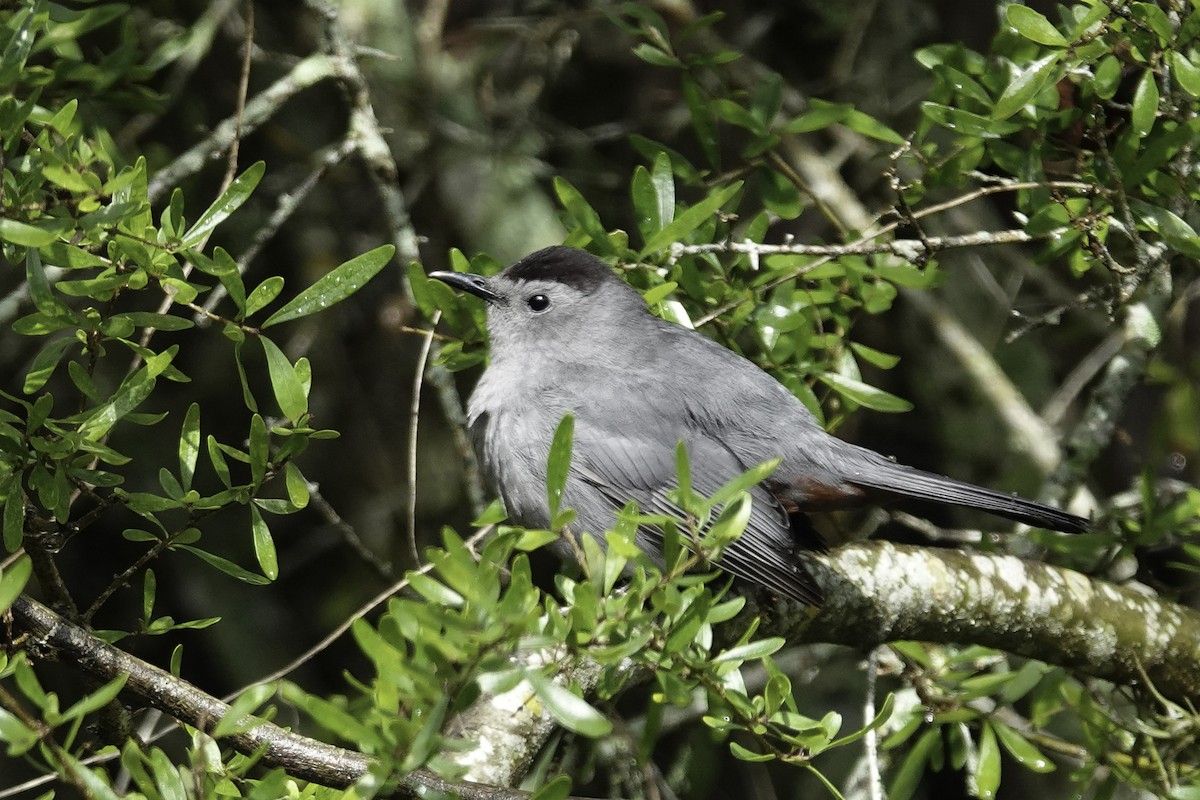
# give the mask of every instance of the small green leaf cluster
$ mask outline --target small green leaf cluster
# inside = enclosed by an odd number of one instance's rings
[[[688,512],[686,521],[644,516],[631,503],[601,542],[595,536],[502,527],[477,554],[447,528],[443,548],[428,551],[432,571],[407,575],[414,597],[394,598],[376,626],[360,620],[354,626],[354,637],[374,668],[374,677],[360,684],[361,698],[331,702],[290,690],[284,693],[324,727],[361,749],[386,759],[393,779],[423,765],[454,776],[459,771],[452,754],[474,746],[444,734],[446,720],[486,695],[514,693],[518,702],[543,709],[567,730],[591,738],[610,736],[614,728],[607,715],[582,697],[571,676],[585,671],[595,676],[587,687],[602,701],[615,697],[632,681],[653,680],[652,704],[697,708],[698,717],[742,760],[780,759],[805,764],[825,750],[850,744],[889,718],[889,704],[866,729],[840,736],[841,716],[831,711],[818,721],[801,714],[790,679],[769,660],[785,640],[757,635],[757,623],[748,624],[734,641],[723,641],[720,626],[743,611],[746,597],[730,595],[717,574],[705,569],[745,528],[751,507],[747,490],[768,475],[774,463],[750,470],[707,498],[691,491],[685,451],[679,449],[680,484],[672,499]],[[526,551],[557,541],[575,554],[579,575],[557,574],[555,596],[535,588]],[[562,490],[571,453],[570,417],[558,429],[548,471],[548,494],[553,508]],[[639,529],[650,524],[663,527],[665,566],[652,562],[634,541]],[[761,661],[770,676],[762,690],[748,690],[742,668]],[[558,506],[555,517],[569,523],[574,514]]]
[[[20,650],[11,656],[0,652],[0,677],[11,683],[30,712],[23,709],[19,714],[0,706],[0,739],[6,746],[7,755],[39,760],[53,769],[77,770],[81,768],[70,750],[77,748],[83,727],[88,717],[111,703],[123,688],[128,676],[121,675],[78,699],[65,709],[58,694],[45,688],[24,652]],[[8,703],[9,708],[16,708],[15,703]]]
[[[108,641],[213,625],[215,617],[181,620],[155,610],[159,586],[152,562],[170,553],[184,553],[243,582],[262,585],[276,579],[280,564],[267,518],[296,512],[308,505],[310,488],[297,462],[311,442],[336,436],[336,431],[314,428],[308,404],[313,374],[307,358],[291,359],[262,330],[324,310],[354,293],[390,261],[395,248],[382,246],[338,266],[269,314],[283,290],[283,277],[271,276],[249,286],[245,269],[223,247],[207,248],[211,236],[248,202],[267,169],[262,162],[248,166],[190,220],[183,191],[176,190],[158,215],[152,214],[152,174],[145,157],[127,164],[101,121],[100,101],[147,103],[153,95],[138,82],[148,77],[125,4],[98,4],[76,11],[40,0],[0,13],[0,264],[22,289],[5,298],[0,319],[26,345],[28,369],[0,394],[0,502],[7,569],[0,581],[0,600],[6,609],[28,579],[31,563],[41,564],[41,588],[65,608],[77,607],[70,588],[44,580],[72,537],[122,536],[141,552],[88,606],[79,605],[72,621],[87,625],[116,592],[141,583],[141,615],[124,630],[95,631]],[[231,347],[230,371],[241,387],[243,434],[226,442],[204,429],[199,403],[168,405],[164,383],[187,384],[183,353],[212,338]],[[83,716],[108,703],[116,692],[92,694],[60,715],[52,693],[38,692],[30,665],[14,658],[0,668],[0,677],[13,680],[50,730],[18,725],[8,703],[0,735],[17,752],[56,746],[67,759]],[[238,509],[257,562],[251,571],[201,542],[205,520],[225,509]],[[78,37],[106,28],[118,41],[103,59],[85,58]],[[249,338],[261,343],[270,389],[258,385],[242,348]],[[161,465],[138,457],[146,428],[167,442],[167,457]],[[51,768],[73,771],[68,761],[48,759]]]
[[[1040,255],[1045,260],[1064,258],[1076,275],[1098,266],[1110,269],[1134,268],[1138,259],[1127,241],[1138,236],[1192,258],[1200,254],[1200,241],[1184,209],[1200,196],[1193,175],[1179,169],[1176,157],[1193,146],[1200,132],[1200,118],[1194,113],[1200,93],[1200,17],[1194,8],[1186,18],[1173,23],[1161,7],[1152,3],[1112,4],[1090,2],[1058,7],[1061,17],[1056,23],[1024,5],[1005,6],[1005,24],[987,56],[957,44],[927,47],[916,55],[935,80],[907,156],[920,177],[902,190],[907,202],[915,203],[936,186],[957,186],[982,172],[996,172],[1030,185],[1015,195],[1028,233],[1048,240]],[[1057,178],[1070,178],[1074,185],[1051,186]]]
[[[280,297],[284,278],[271,276],[249,289],[234,258],[220,246],[207,255],[203,249],[213,232],[247,201],[266,171],[262,162],[248,167],[192,223],[186,218],[183,192],[176,189],[157,221],[152,217],[146,159],[122,167],[108,138],[92,136],[75,99],[56,109],[40,106],[44,75],[63,73],[61,63],[45,74],[25,64],[42,51],[71,52],[65,41],[117,16],[121,6],[95,7],[62,26],[42,2],[7,17],[7,41],[0,64],[0,139],[5,146],[0,244],[4,264],[22,267],[33,310],[12,322],[13,331],[42,342],[25,375],[21,397],[0,391],[0,481],[5,551],[16,552],[31,534],[57,547],[95,522],[108,507],[122,506],[141,518],[142,525],[125,529],[125,539],[147,544],[147,562],[165,550],[188,552],[240,580],[262,584],[278,574],[276,551],[264,514],[291,514],[308,504],[308,486],[295,461],[311,442],[337,433],[311,428],[308,401],[313,376],[307,359],[291,360],[250,321]],[[194,331],[196,320],[216,323],[229,341],[247,412],[245,444],[234,445],[201,434],[199,405],[192,404],[180,424],[178,465],[159,468],[157,491],[127,491],[123,486],[131,459],[118,449],[130,426],[159,426],[167,414],[145,411],[162,380],[184,384],[191,379],[175,364],[185,341],[175,335]],[[388,263],[395,249],[386,245],[342,264],[266,318],[261,329],[316,313],[350,296]],[[259,570],[254,573],[199,545],[199,521],[225,507],[245,505]],[[243,347],[248,337],[261,344],[280,421],[264,418],[246,369]],[[202,454],[215,479],[194,484]],[[162,632],[172,626],[146,618],[143,631]],[[222,296],[233,305],[228,317],[215,313]],[[81,495],[93,509],[84,515],[74,509]],[[263,494],[272,481],[283,485],[274,498]],[[152,573],[146,573],[146,595],[152,597]],[[117,361],[134,363],[122,376]],[[202,309],[196,302],[207,294],[211,301]]]
[[[1054,746],[1066,743],[1046,732],[1065,709],[1061,690],[1071,680],[1063,670],[1032,661],[1014,667],[1006,656],[986,647],[938,648],[905,641],[892,646],[904,661],[915,688],[914,702],[901,702],[888,727],[890,731],[881,741],[883,751],[893,753],[896,761],[887,796],[903,800],[913,796],[924,772],[948,769],[965,772],[972,797],[993,798],[1001,782],[1001,749],[1019,766],[1041,773],[1055,770],[1055,763],[1042,753],[1034,740]],[[1029,710],[1025,720],[1010,710],[1018,702]]]
[[[1038,773],[1054,772],[1058,765],[1048,754],[1069,756],[1073,771],[1063,778],[1080,790],[1091,785],[1110,792],[1120,783],[1142,786],[1175,797],[1189,796],[1194,758],[1179,736],[1197,725],[1196,714],[1153,694],[1121,709],[1100,700],[1094,691],[1062,669],[1034,661],[1020,661],[984,646],[938,647],[904,641],[891,645],[905,665],[905,677],[913,688],[897,695],[897,709],[889,723],[880,746],[895,759],[887,797],[904,800],[915,795],[923,773],[953,770],[965,773],[971,797],[996,797],[1006,763]]]

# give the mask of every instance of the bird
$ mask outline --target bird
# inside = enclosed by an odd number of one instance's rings
[[[747,359],[698,332],[653,315],[642,296],[599,258],[577,247],[553,246],[534,252],[491,277],[459,272],[434,271],[429,276],[486,302],[489,360],[467,403],[467,421],[483,475],[503,503],[511,521],[529,528],[547,528],[551,523],[547,492],[547,459],[557,426],[566,415],[573,415],[573,448],[560,505],[575,510],[571,533],[601,536],[613,527],[618,512],[632,499],[642,514],[682,516],[671,495],[678,484],[676,453],[680,441],[687,447],[693,491],[708,496],[749,469],[778,458],[779,464],[766,480],[750,489],[751,511],[744,532],[722,552],[715,565],[743,581],[804,604],[820,603],[820,590],[800,562],[798,551],[812,548],[795,521],[807,512],[828,511],[905,498],[977,509],[1026,524],[1066,532],[1086,531],[1089,520],[1034,501],[911,467],[826,432],[811,411],[775,378]],[[642,525],[635,534],[636,545],[661,563],[665,535],[655,525]]]

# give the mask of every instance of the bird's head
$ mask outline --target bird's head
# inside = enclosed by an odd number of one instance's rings
[[[556,246],[537,251],[491,277],[455,272],[432,272],[430,276],[487,301],[488,329],[493,357],[525,359],[534,364],[546,353],[572,351],[576,345],[620,336],[647,316],[647,308],[641,296],[624,282],[602,261],[589,253],[572,247]]]

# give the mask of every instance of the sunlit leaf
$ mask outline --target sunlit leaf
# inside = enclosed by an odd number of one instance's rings
[[[301,318],[326,309],[354,294],[390,262],[395,252],[395,247],[389,244],[381,246],[347,261],[330,271],[269,317],[263,324],[264,328],[280,323]]]
[[[296,373],[296,369],[279,347],[266,336],[259,336],[259,340],[265,353],[273,392],[280,409],[289,420],[296,424],[308,412],[308,399],[304,387]]]
[[[229,186],[197,220],[190,230],[182,238],[180,244],[181,248],[193,248],[201,244],[221,222],[226,219],[247,200],[265,173],[265,163],[260,161],[252,165],[231,182]]]
[[[1024,37],[1040,44],[1055,47],[1066,47],[1070,44],[1066,39],[1047,18],[1037,11],[1027,6],[1014,3],[1005,6],[1005,18],[1012,27]]]

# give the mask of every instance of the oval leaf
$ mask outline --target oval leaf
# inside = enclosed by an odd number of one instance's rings
[[[750,642],[732,647],[713,658],[710,663],[718,663],[730,661],[743,662],[749,660],[761,659],[776,652],[786,643],[782,637],[771,637],[769,638]]]
[[[1131,114],[1131,123],[1134,134],[1140,138],[1145,137],[1153,127],[1157,114],[1159,102],[1159,93],[1154,74],[1151,70],[1147,69],[1140,79],[1133,98]]]
[[[276,549],[269,528],[261,514],[254,505],[250,505],[253,541],[256,557],[263,574],[268,580],[275,580],[278,576],[278,566]]]
[[[266,356],[272,388],[281,411],[294,424],[306,413],[308,400],[305,388],[297,375],[295,368],[287,357],[275,343],[265,336],[259,337]]]
[[[550,680],[540,673],[534,671],[528,673],[526,677],[539,698],[553,717],[567,729],[579,734],[595,738],[607,735],[612,729],[612,723],[578,695]]]
[[[394,245],[384,245],[354,258],[336,267],[295,298],[273,314],[262,324],[264,328],[283,322],[304,317],[325,309],[347,298],[356,292],[380,271],[392,258],[395,252]]]
[[[0,575],[0,613],[5,612],[22,592],[32,572],[32,562],[28,555],[22,555]],[[14,497],[22,499],[18,492]]]
[[[1004,120],[1016,113],[1036,96],[1051,77],[1056,74],[1059,61],[1061,57],[1061,53],[1052,53],[1026,66],[1006,88],[997,102],[991,116],[993,120]],[[1026,8],[1022,6],[1009,6],[1009,8]]]
[[[1045,16],[1030,7],[1013,3],[1005,7],[1006,21],[1019,33],[1024,37],[1040,44],[1055,47],[1066,47],[1069,43],[1066,39]]]
[[[834,373],[825,373],[817,377],[823,382],[832,388],[845,398],[865,407],[878,411],[890,413],[899,413],[911,410],[913,406],[909,401],[860,381]]]
[[[265,163],[260,161],[252,165],[236,178],[222,194],[200,217],[182,239],[180,247],[187,248],[195,247],[203,242],[215,228],[246,201],[265,173]]]

